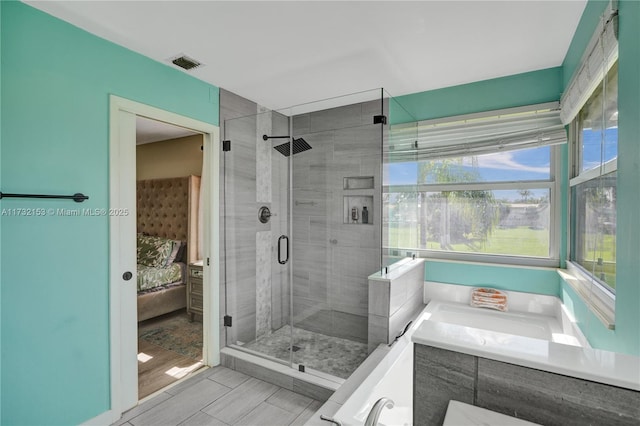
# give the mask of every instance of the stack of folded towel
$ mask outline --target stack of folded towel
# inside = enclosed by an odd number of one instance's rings
[[[482,307],[494,309],[502,311],[507,311],[507,296],[504,292],[491,288],[474,288],[472,292],[471,301],[470,305],[474,307]]]

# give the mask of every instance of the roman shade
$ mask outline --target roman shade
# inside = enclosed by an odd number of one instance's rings
[[[396,162],[417,161],[423,159],[472,156],[512,150],[565,143],[567,138],[566,132],[561,121],[557,102],[549,103],[442,119],[417,122],[393,126],[390,131],[388,143],[385,150],[385,162]]]
[[[561,98],[561,118],[564,125],[568,124],[573,120],[595,90],[601,83],[609,70],[618,58],[618,42],[617,38],[618,26],[618,17],[617,2],[611,2],[600,19],[600,23],[592,37],[579,66],[574,73],[567,88]]]

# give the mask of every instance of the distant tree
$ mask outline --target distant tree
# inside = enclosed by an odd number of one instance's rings
[[[425,248],[429,237],[438,241],[441,249],[450,249],[452,243],[467,242],[473,239],[479,239],[485,241],[497,222],[498,214],[497,203],[491,191],[445,191],[429,196],[425,192],[420,192],[420,209],[419,213],[420,233],[419,243],[421,248]],[[471,167],[464,165],[461,158],[430,160],[419,162],[418,183],[437,183],[441,184],[452,183],[477,182],[481,178],[476,161],[472,161]]]
[[[518,191],[521,196],[524,203],[527,203],[529,199],[529,198],[532,194],[532,192],[530,190],[526,189],[524,190],[522,190]]]

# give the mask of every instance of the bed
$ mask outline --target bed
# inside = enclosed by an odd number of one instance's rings
[[[138,292],[137,302],[139,322],[186,307],[186,265],[199,260],[198,249],[198,212],[200,185],[200,176],[188,176],[186,177],[145,180],[137,181],[137,248],[138,264],[137,268]]]

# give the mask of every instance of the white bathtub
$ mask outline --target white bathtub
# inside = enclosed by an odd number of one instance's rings
[[[380,425],[412,425],[413,369],[413,344],[410,338],[423,321],[453,324],[480,329],[579,346],[584,337],[573,327],[570,319],[536,313],[516,312],[501,312],[471,307],[461,303],[436,301],[432,301],[414,321],[409,331],[398,341],[381,362],[345,402],[333,417],[344,425],[362,425],[374,404],[379,398],[390,397],[396,405],[392,409],[384,408],[379,419]],[[564,311],[558,308],[557,312],[564,316]]]
[[[343,426],[354,425],[363,425],[371,409],[377,400],[383,397],[389,397],[395,402],[393,409],[384,408],[378,421],[379,425],[391,425],[396,426],[412,424],[413,370],[413,346],[408,333],[399,340],[380,363],[353,393],[336,413],[333,418],[341,422]]]
[[[430,313],[428,320],[442,322],[504,333],[545,340],[576,346],[586,346],[584,339],[574,327],[570,326],[571,321],[563,321],[551,316],[533,313],[513,312],[503,312],[481,308],[475,308],[468,305],[453,303],[434,302],[425,309],[424,313]]]

